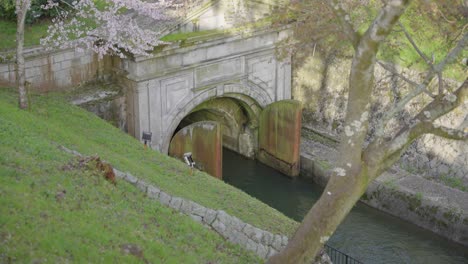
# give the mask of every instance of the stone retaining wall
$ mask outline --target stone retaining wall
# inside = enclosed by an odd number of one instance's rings
[[[207,208],[192,201],[171,195],[150,184],[138,179],[130,174],[119,171],[114,169],[116,177],[124,180],[135,186],[147,195],[151,199],[157,200],[162,204],[171,207],[173,209],[189,216],[196,221],[214,230],[226,239],[235,244],[239,244],[249,250],[254,252],[260,257],[265,259],[275,254],[287,245],[288,241],[287,237],[283,235],[275,234],[260,229],[242,221],[237,218],[232,216],[221,210],[215,210]]]
[[[106,77],[106,69],[110,63],[110,58],[105,58],[99,61],[96,54],[91,51],[86,51],[83,53],[76,52],[72,49],[63,50],[52,52],[46,52],[41,48],[30,48],[25,51],[25,57],[26,79],[30,84],[32,89],[37,91],[44,92],[55,90],[59,90],[76,86],[83,83]],[[15,55],[13,51],[0,53],[0,85],[14,86],[16,82],[16,78],[14,60]]]
[[[370,184],[360,201],[370,206],[407,221],[466,246],[468,245],[468,193],[442,185],[406,171],[397,166],[393,166]],[[312,180],[321,186],[325,186],[329,178],[329,170],[334,167],[338,151],[334,148],[303,137],[301,147],[301,175]]]
[[[331,58],[322,58],[316,55],[307,59],[303,65],[298,65],[294,68],[293,87],[292,95],[293,99],[300,100],[305,106],[304,122],[310,122],[311,126],[336,137],[342,131],[347,102],[348,82],[351,65],[351,59]],[[416,173],[428,178],[454,177],[468,186],[468,142],[450,140],[427,134],[416,140],[403,155],[398,164],[402,168],[412,173]],[[370,121],[370,131],[374,130],[376,124],[387,110],[400,98],[409,92],[412,88],[396,76],[383,69],[380,65],[376,65],[375,70],[376,88],[373,93],[372,114]],[[432,99],[426,96],[419,96],[411,101],[402,112],[389,122],[388,128],[395,130],[402,125]],[[460,130],[467,129],[468,123],[468,105],[466,104],[439,119],[439,124]],[[396,70],[414,80],[420,80],[422,73],[394,66]],[[445,80],[445,87],[452,89],[460,85],[452,81]]]

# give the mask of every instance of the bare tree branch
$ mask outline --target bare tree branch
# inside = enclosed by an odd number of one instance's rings
[[[379,66],[380,65],[386,70],[397,76],[412,86],[416,87],[416,88],[421,84],[419,84],[416,82],[411,80],[402,74],[398,72],[392,67],[380,61],[378,61]],[[432,98],[433,98],[437,97],[430,92],[430,91],[425,88],[424,90],[423,88],[423,92]]]
[[[466,140],[468,136],[467,132],[439,126],[433,123],[437,119],[453,110],[464,103],[468,98],[468,77],[461,86],[452,94],[448,94],[443,97],[438,97],[424,108],[412,119],[408,125],[404,127],[391,139],[385,141],[381,138],[374,140],[364,151],[363,155],[369,167],[373,167],[378,168],[378,172],[373,173],[374,177],[369,178],[370,182],[392,165],[411,144],[415,140],[423,134],[432,134],[452,139],[461,140]],[[381,164],[381,166],[376,166],[376,164]]]
[[[465,33],[464,35],[457,44],[455,48],[451,50],[443,60],[439,63],[430,69],[426,75],[424,81],[416,86],[417,88],[411,91],[404,97],[391,109],[385,113],[380,122],[379,127],[385,127],[386,123],[397,113],[401,111],[412,99],[424,92],[435,77],[437,73],[443,70],[447,64],[451,63],[458,57],[468,44],[468,33]],[[377,134],[378,137],[383,137],[383,134]],[[443,95],[440,93],[439,97]],[[384,131],[377,131],[380,132]]]
[[[438,82],[439,86],[438,93],[439,95],[444,94],[444,87],[442,75],[442,72],[437,72]]]
[[[433,126],[427,133],[427,134],[431,134],[439,136],[444,138],[456,140],[464,140],[468,139],[468,132],[465,132],[460,130],[439,126],[433,124]]]
[[[468,98],[468,78],[466,78],[464,82],[458,87],[454,93],[446,93],[444,97],[439,96],[425,107],[415,116],[414,120],[427,120],[434,121],[451,111],[465,102]]]
[[[400,21],[399,24],[406,37],[416,51],[423,60],[432,68],[433,64],[431,60],[422,52],[414,41],[413,39],[404,26]]]

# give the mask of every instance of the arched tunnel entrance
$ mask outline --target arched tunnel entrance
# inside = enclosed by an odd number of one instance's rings
[[[220,125],[222,134],[222,146],[234,151],[248,158],[254,158],[257,145],[258,115],[260,108],[257,104],[250,106],[236,98],[228,97],[217,97],[206,101],[196,107],[186,116],[182,120],[179,124],[173,136],[183,128],[195,123],[203,121],[212,121],[216,122]]]
[[[273,103],[263,108],[250,97],[240,94],[230,94],[211,98],[196,106],[183,117],[173,132],[169,148],[169,155],[182,159],[185,153],[191,152],[197,168],[205,171],[218,178],[222,178],[222,147],[227,148],[249,158],[256,158],[260,161],[290,176],[296,176],[299,172],[299,149],[301,118],[301,106],[299,102],[292,100],[285,100]]]

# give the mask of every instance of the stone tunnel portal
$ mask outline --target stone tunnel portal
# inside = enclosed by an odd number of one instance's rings
[[[173,134],[173,138],[177,132],[186,127],[197,122],[208,121],[213,121],[219,124],[221,128],[222,138],[222,146],[234,151],[248,158],[254,158],[257,147],[258,123],[258,118],[261,108],[253,99],[241,94],[228,94],[221,97],[216,97],[208,100],[195,107],[189,114],[184,117],[177,127]]]

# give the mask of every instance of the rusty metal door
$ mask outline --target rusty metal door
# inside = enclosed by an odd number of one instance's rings
[[[193,160],[195,163],[195,167],[217,178],[222,179],[222,135],[221,126],[219,123],[211,121],[203,121],[201,122],[197,122],[185,127],[176,133],[172,139],[169,148],[169,155],[179,159],[184,160],[183,155],[191,151]]]
[[[295,100],[282,100],[269,105],[261,112],[259,121],[258,146],[258,159],[267,165],[276,169],[289,176],[293,177],[298,175],[300,171],[300,146],[302,106],[300,102]]]

